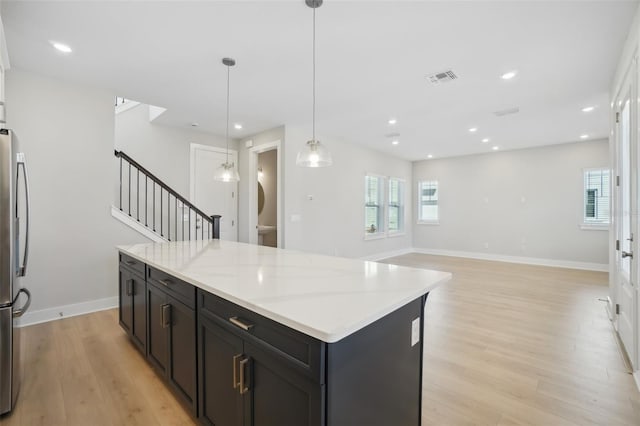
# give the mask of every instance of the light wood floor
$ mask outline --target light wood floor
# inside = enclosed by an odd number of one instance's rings
[[[389,259],[385,262],[454,272],[454,280],[431,293],[427,305],[425,339],[423,425],[640,425],[640,396],[618,350],[600,298],[606,297],[607,274],[424,255],[412,254]],[[0,419],[1,425],[194,425],[194,421],[178,403],[135,349],[117,323],[117,310],[111,310],[23,328],[25,380],[16,410],[11,416]]]

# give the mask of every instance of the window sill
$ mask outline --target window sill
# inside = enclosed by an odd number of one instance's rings
[[[591,230],[604,231],[608,231],[609,229],[609,224],[581,224],[580,227],[581,230]]]
[[[374,240],[386,238],[386,234],[382,233],[377,233],[373,234],[366,234],[364,235],[364,239],[365,241],[370,240]]]
[[[439,225],[439,221],[417,221],[417,224],[420,225]]]
[[[391,238],[395,237],[399,237],[404,236],[407,234],[403,231],[399,232],[391,232],[386,235]]]

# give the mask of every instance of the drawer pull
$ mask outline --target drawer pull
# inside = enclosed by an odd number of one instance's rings
[[[125,261],[126,264],[130,266],[132,266],[138,263],[135,261],[127,260],[129,261]]]
[[[238,361],[242,356],[242,354],[238,354],[233,356],[233,389],[235,389],[241,384],[238,380]]]
[[[159,280],[159,282],[165,286],[169,287],[170,286],[174,284],[175,283],[171,280],[169,279],[165,279],[163,280]]]
[[[246,331],[248,331],[255,325],[248,323],[246,323],[239,319],[239,318],[235,316],[229,318],[229,321],[233,324]]]
[[[239,392],[241,395],[244,394],[249,391],[249,387],[250,386],[245,383],[245,369],[250,359],[248,358],[243,358],[239,363],[240,374]]]

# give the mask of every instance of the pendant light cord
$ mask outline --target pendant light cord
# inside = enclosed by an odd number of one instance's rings
[[[315,132],[315,123],[316,101],[316,20],[315,16],[316,12],[316,8],[313,8],[313,61],[313,71],[312,75],[313,85],[312,105],[313,103],[312,122],[312,139],[313,143],[316,143]]]
[[[231,66],[227,65],[227,89],[226,116],[226,163],[228,166],[229,144],[229,112],[230,106],[229,108],[230,90],[230,67]]]

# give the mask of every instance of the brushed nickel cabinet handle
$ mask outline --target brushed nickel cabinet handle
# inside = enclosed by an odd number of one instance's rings
[[[128,279],[125,283],[126,293],[127,296],[132,296],[133,294],[133,281],[132,279]]]
[[[163,280],[159,280],[159,282],[165,286],[169,287],[170,286],[173,284],[173,281],[169,279],[165,279]]]
[[[171,322],[171,305],[169,304],[165,304],[161,305],[161,324],[162,328],[168,328]]]
[[[254,325],[252,324],[243,322],[242,320],[235,316],[229,318],[229,321],[233,324],[246,331],[249,331]]]
[[[238,365],[238,361],[242,356],[242,354],[238,354],[233,356],[233,361],[232,359],[233,367],[233,389],[236,389],[239,385],[240,387],[240,383],[238,380],[238,375],[237,371]]]
[[[129,260],[125,262],[127,265],[132,266],[136,264],[138,262]]]
[[[239,364],[240,374],[239,392],[241,395],[246,393],[249,391],[249,387],[245,382],[245,369],[250,360],[249,358],[245,358],[241,360]]]

